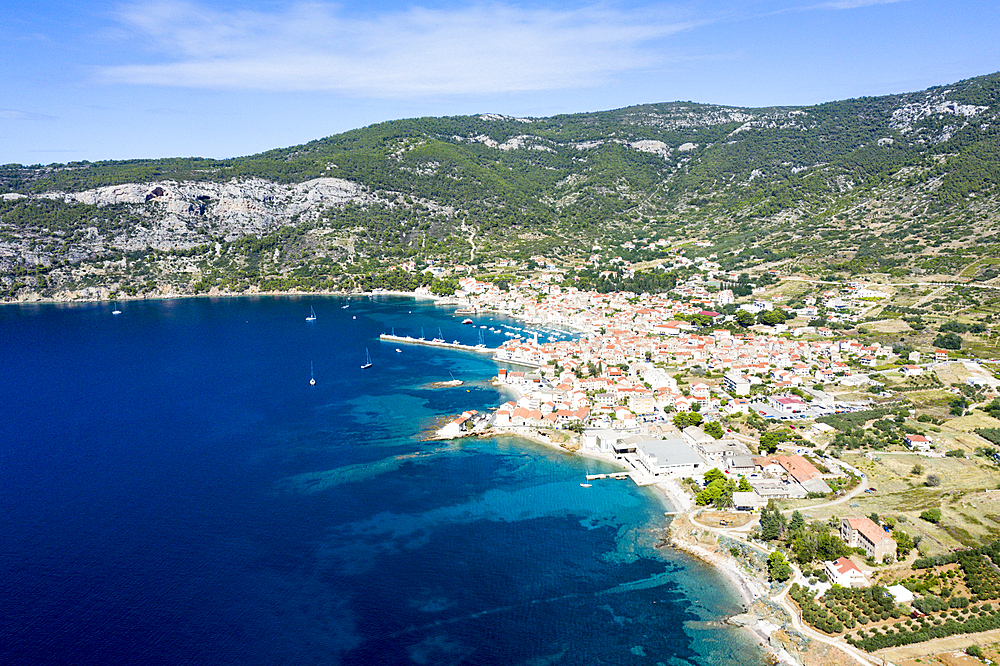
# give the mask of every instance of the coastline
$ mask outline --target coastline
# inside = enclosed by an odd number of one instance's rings
[[[720,574],[739,598],[744,614],[722,618],[721,622],[746,631],[758,646],[761,654],[774,659],[776,663],[783,663],[789,666],[800,666],[808,662],[796,660],[785,648],[772,644],[772,635],[783,627],[769,620],[765,613],[758,611],[758,603],[770,596],[755,577],[741,569],[736,561],[725,552],[713,551],[698,543],[697,538],[685,533],[685,528],[695,529],[691,517],[698,507],[675,479],[667,479],[644,487],[649,488],[654,498],[665,510],[665,527],[668,537],[665,544],[710,566]],[[533,429],[478,433],[470,436],[486,436],[509,435],[519,437],[535,443],[554,448],[571,455],[577,455],[609,463],[621,469],[629,468],[601,454],[581,449],[573,451],[548,439]]]
[[[753,591],[757,582],[740,570],[727,554],[715,553],[693,542],[689,543],[674,536],[675,527],[679,527],[691,512],[694,502],[676,480],[664,480],[650,485],[653,495],[667,511],[678,515],[665,523],[673,546],[712,566],[722,574],[740,596],[746,609],[750,609],[758,597]],[[164,294],[124,297],[119,299],[101,298],[47,299],[7,301],[6,305],[70,304],[101,303],[153,300],[157,301],[193,298],[241,298],[262,296],[325,297],[369,297],[389,296],[436,302],[441,305],[462,305],[460,301],[453,298],[413,292],[383,291],[372,292],[322,291],[259,291],[235,293]],[[534,428],[513,428],[508,430],[496,430],[473,434],[481,436],[499,436],[510,435],[553,448],[568,454],[582,456],[611,464],[620,469],[629,469],[620,462],[600,453],[584,449],[579,442],[579,438],[569,435],[568,442],[557,443]],[[774,654],[773,648],[768,648],[767,633],[762,634],[758,627],[761,621],[744,626],[758,642],[765,654]],[[496,389],[508,391],[515,401],[522,395],[514,386],[496,384]],[[527,318],[503,311],[493,311],[528,324],[538,323]],[[583,333],[587,332],[563,323],[565,327]]]
[[[766,591],[761,588],[759,581],[739,567],[737,563],[727,554],[709,550],[698,541],[696,537],[683,533],[683,528],[696,529],[695,524],[690,519],[691,511],[678,515],[668,528],[671,545],[716,568],[732,585],[739,593],[745,609],[750,609],[757,600],[768,596]]]
[[[738,596],[744,614],[721,619],[726,623],[747,631],[765,657],[790,666],[800,666],[803,662],[797,661],[786,649],[772,642],[772,635],[783,627],[771,621],[759,602],[768,597],[768,592],[752,574],[743,570],[734,558],[718,549],[718,534],[699,528],[693,520],[693,515],[699,508],[677,479],[664,479],[642,487],[648,487],[654,500],[659,502],[664,509],[665,528],[667,535],[666,544],[710,566],[720,574]],[[570,446],[555,442],[538,430],[529,426],[500,430],[487,429],[479,432],[461,433],[458,437],[482,437],[511,435],[570,454],[608,463],[619,469],[630,471],[629,467],[607,455],[585,449],[580,443],[578,435],[569,437]],[[490,383],[502,392],[506,390],[515,402],[525,395],[516,387],[494,381]],[[698,542],[698,532],[709,534],[717,549],[711,550]],[[443,428],[435,431],[435,438],[442,436]],[[445,433],[444,438],[451,439],[456,436]]]
[[[668,527],[668,545],[714,568],[740,596],[744,612],[725,619],[726,624],[746,630],[755,641],[763,654],[773,658],[775,662],[796,666],[810,663],[808,659],[803,659],[808,653],[799,652],[799,660],[792,656],[773,635],[785,627],[774,622],[773,613],[765,604],[769,598],[767,591],[754,576],[743,570],[733,558],[719,550],[711,550],[699,542],[698,533],[711,533],[716,540],[718,535],[698,528],[690,519],[693,512],[689,511],[677,516]]]
[[[438,301],[444,304],[454,303],[456,305],[462,304],[458,299],[414,292],[397,291],[298,291],[268,290],[260,291],[201,293],[195,294],[177,293],[146,294],[133,296],[125,295],[114,298],[104,295],[93,297],[74,297],[70,298],[44,297],[0,301],[0,305],[65,304],[103,303],[141,301],[150,300],[154,301],[196,298],[240,298],[262,296],[325,296],[368,297],[387,296],[410,297],[416,299]]]
[[[95,454],[81,457],[95,473],[79,473],[92,489],[108,488],[101,468],[117,471],[122,452],[137,456],[126,488],[163,490],[163,495],[191,486],[197,502],[137,502],[142,518],[157,529],[128,531],[140,521],[114,512],[115,493],[87,491],[108,504],[114,520],[143,551],[157,577],[149,586],[148,568],[128,566],[108,539],[94,544],[98,556],[130,584],[123,588],[99,579],[85,601],[127,603],[139,588],[143,606],[170,618],[180,608],[221,627],[233,618],[232,599],[238,600],[239,617],[264,628],[251,646],[264,662],[296,650],[318,662],[335,647],[354,661],[373,662],[387,655],[426,654],[431,664],[467,659],[472,650],[500,662],[544,661],[573,642],[562,661],[581,663],[597,656],[614,662],[645,661],[628,649],[640,645],[667,658],[676,651],[689,652],[682,622],[691,619],[689,600],[670,584],[658,589],[641,586],[649,573],[670,572],[674,567],[648,560],[661,521],[648,493],[637,493],[630,483],[605,482],[604,488],[578,488],[585,469],[599,466],[508,437],[497,446],[427,445],[414,442],[413,431],[429,415],[492,403],[498,395],[460,389],[439,393],[429,407],[407,397],[420,382],[438,378],[455,355],[433,354],[424,365],[371,381],[354,365],[337,393],[320,376],[319,389],[307,388],[298,367],[288,368],[290,355],[260,351],[267,373],[233,387],[256,403],[258,385],[278,416],[263,429],[247,422],[242,404],[233,404],[231,386],[218,390],[231,364],[228,334],[207,335],[215,322],[244,324],[229,312],[285,312],[287,301],[220,301],[220,311],[201,301],[151,303],[141,308],[164,312],[165,317],[141,317],[132,337],[144,345],[136,357],[175,362],[178,353],[155,334],[165,319],[175,331],[196,331],[212,344],[180,346],[200,379],[184,394],[206,399],[178,401],[179,419],[173,409],[152,410],[159,422],[194,435],[209,464],[191,458],[191,445],[168,427],[157,427],[157,447],[106,447],[103,428],[85,428]],[[52,503],[64,499],[54,482],[40,489],[25,483],[41,518],[26,525],[46,549],[58,536],[69,574],[89,571],[78,555],[94,534],[72,509],[57,513],[81,538],[64,543],[63,532],[47,536]],[[712,640],[729,636],[747,663],[760,661],[754,643],[716,622],[732,609],[731,593],[720,588],[689,641],[699,654],[709,654]],[[15,323],[35,346],[18,360],[20,381],[47,396],[51,387],[34,380],[52,373],[34,373],[48,341],[37,321],[24,318]],[[99,614],[70,637],[91,640],[102,650],[104,635],[120,636],[124,651],[134,624]],[[197,549],[199,558],[169,558],[161,571],[156,546],[167,537],[184,549],[193,535],[207,535],[211,550]],[[76,314],[107,309],[84,307],[50,319],[81,352],[92,346]],[[282,553],[340,580],[337,604],[330,605],[328,577],[303,576],[284,565],[288,557],[259,558],[271,551],[278,534]],[[72,404],[92,413],[86,372],[72,372]],[[293,342],[308,335],[299,318],[278,318],[272,334]],[[246,638],[224,632],[213,654],[246,655]],[[114,326],[95,326],[111,359],[119,356],[121,337]],[[156,373],[144,373],[146,396],[178,390]],[[191,600],[187,580],[210,573],[209,597]],[[122,397],[131,424],[143,431],[145,404]],[[401,416],[372,436],[372,419],[398,405]],[[198,428],[207,407],[229,431]],[[17,446],[42,463],[52,460],[47,446]],[[36,600],[30,562],[23,567],[26,603]],[[711,570],[692,564],[701,590],[716,580]],[[64,625],[44,620],[32,626],[41,640]],[[62,601],[75,579],[55,576],[52,587]],[[630,566],[637,528],[644,529],[640,564]],[[99,372],[100,395],[118,385],[115,373]],[[385,313],[406,313],[409,301],[386,299]],[[451,320],[451,309],[418,306],[434,319]],[[469,377],[493,371],[493,363],[476,358]],[[334,310],[344,332],[352,329],[350,310]],[[45,400],[32,400],[39,423],[49,419]],[[74,442],[62,439],[66,460],[75,463]],[[371,611],[372,622],[356,629],[351,619]],[[172,512],[178,508],[195,521],[193,531]],[[26,442],[43,442],[35,429],[24,429]],[[80,470],[62,465],[62,485]],[[342,413],[347,427],[333,431],[329,424]],[[87,368],[92,356],[75,352],[79,367]],[[309,414],[283,407],[293,402],[310,408]],[[194,645],[184,633],[170,647]],[[45,357],[42,367],[59,366],[63,359]],[[460,646],[460,650],[421,650],[444,644]],[[352,349],[364,339],[360,336],[341,344]],[[390,641],[386,627],[405,629]],[[108,661],[143,661],[134,654]],[[25,624],[40,616],[24,612]],[[64,637],[59,648],[76,645]],[[63,308],[40,308],[53,315]]]

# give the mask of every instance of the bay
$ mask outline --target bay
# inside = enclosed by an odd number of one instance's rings
[[[476,317],[476,327],[463,326],[450,309],[406,298],[266,297],[123,302],[117,316],[107,304],[43,304],[0,307],[3,346],[0,400],[5,414],[0,451],[0,664],[761,664],[750,637],[716,622],[740,609],[737,595],[712,568],[672,550],[656,548],[665,521],[659,498],[629,482],[605,481],[583,489],[584,474],[611,470],[607,465],[511,437],[433,443],[423,438],[440,418],[471,408],[485,410],[507,398],[487,383],[497,366],[482,355],[378,342],[382,332],[462,340],[474,345],[481,330],[491,346],[506,338],[478,325],[524,327],[511,319]],[[428,386],[453,376],[467,383],[444,390]],[[374,366],[361,370],[368,351]],[[305,322],[312,306],[318,320]]]

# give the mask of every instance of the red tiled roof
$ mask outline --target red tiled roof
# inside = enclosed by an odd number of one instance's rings
[[[834,568],[842,575],[851,570],[861,571],[849,558],[841,557],[834,562]]]
[[[873,544],[877,544],[884,539],[892,538],[886,532],[869,518],[865,517],[859,518],[849,518],[848,520],[851,527],[862,534]]]

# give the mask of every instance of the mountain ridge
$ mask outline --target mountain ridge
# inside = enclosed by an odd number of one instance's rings
[[[866,271],[890,273],[909,262],[917,274],[933,271],[932,258],[958,266],[963,254],[996,245],[1000,151],[1000,73],[916,92],[838,101],[805,107],[744,108],[687,102],[644,104],[614,110],[529,119],[490,114],[390,121],[297,145],[226,160],[186,158],[0,167],[0,283],[4,298],[84,285],[78,268],[95,262],[146,261],[152,252],[185,253],[199,258],[179,274],[162,267],[143,287],[162,278],[181,291],[205,285],[205,275],[218,274],[214,287],[238,286],[299,272],[298,288],[353,284],[348,275],[381,273],[403,263],[469,261],[469,233],[479,239],[471,257],[481,263],[500,258],[579,260],[593,247],[617,247],[653,236],[669,240],[706,239],[734,270],[777,265],[808,273]],[[239,254],[253,240],[273,247],[269,258]],[[126,284],[144,294],[127,270],[105,285]],[[657,258],[654,251],[625,253],[639,261]]]

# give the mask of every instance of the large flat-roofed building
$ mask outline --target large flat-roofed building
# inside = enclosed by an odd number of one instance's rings
[[[756,493],[766,500],[775,499],[799,499],[807,497],[808,491],[799,483],[792,481],[782,481],[778,479],[766,478],[768,479],[751,479],[750,483]]]
[[[708,470],[709,466],[705,459],[687,443],[680,438],[670,440],[660,440],[644,441],[636,443],[636,458],[643,471],[654,476],[661,476],[680,477],[700,475]]]
[[[732,395],[737,396],[749,395],[752,386],[750,379],[744,375],[734,371],[732,371],[725,374],[723,381],[723,385],[726,391]]]
[[[738,456],[750,456],[751,452],[745,444],[734,439],[719,439],[701,443],[696,443],[695,448],[703,455],[711,461],[725,464],[726,459]],[[752,470],[752,460],[751,462],[751,472]]]
[[[642,441],[643,437],[626,432],[607,429],[587,430],[582,437],[584,446],[615,457],[620,459],[626,454],[634,454],[636,443]]]

